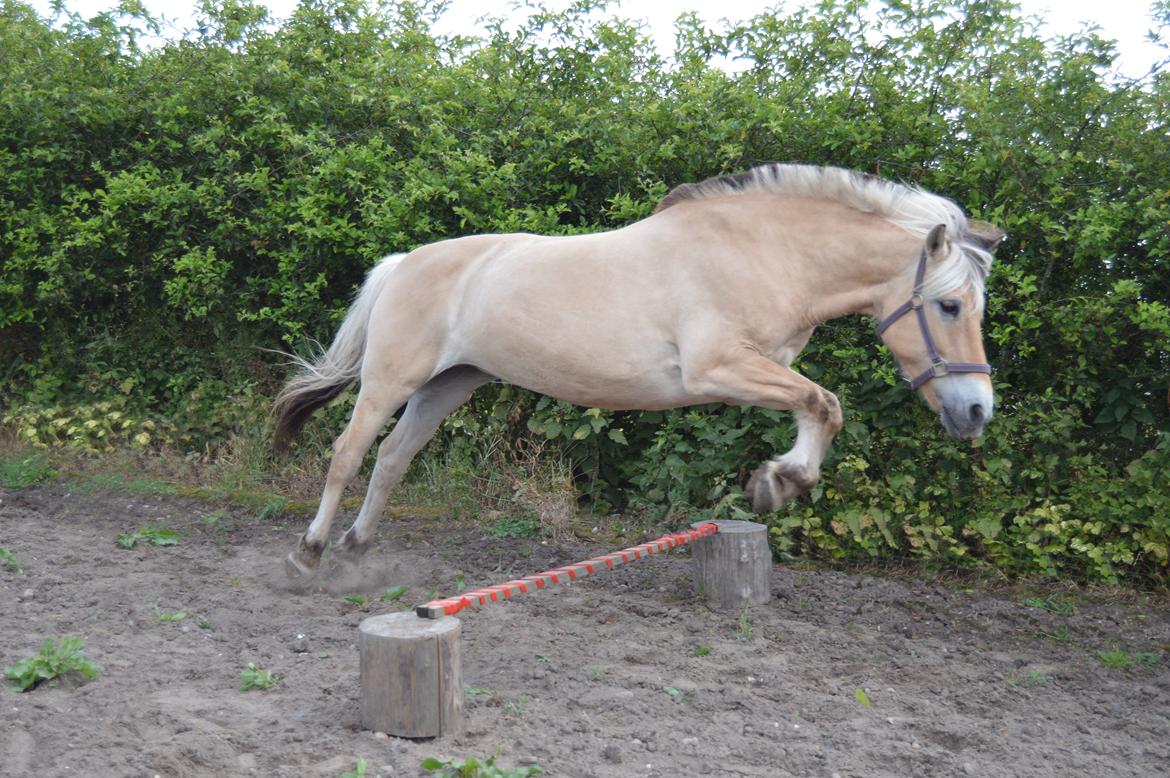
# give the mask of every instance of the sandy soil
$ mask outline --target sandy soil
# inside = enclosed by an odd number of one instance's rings
[[[97,679],[73,691],[45,685],[25,694],[0,690],[0,774],[7,776],[342,776],[364,758],[368,775],[420,775],[423,758],[495,755],[504,767],[536,763],[555,776],[1163,776],[1170,761],[1170,619],[1164,600],[1051,595],[1044,601],[932,582],[775,567],[772,601],[746,614],[714,612],[691,593],[690,563],[685,552],[657,557],[562,588],[463,616],[467,732],[435,741],[408,741],[362,730],[359,725],[357,627],[363,618],[395,604],[353,605],[338,595],[353,588],[373,596],[402,584],[411,603],[455,591],[457,577],[473,588],[614,549],[588,543],[490,538],[478,527],[424,518],[386,521],[360,576],[322,581],[305,593],[289,590],[280,563],[304,527],[301,517],[262,521],[246,511],[170,498],[88,493],[57,483],[0,496],[0,545],[14,552],[23,572],[0,569],[0,665],[34,654],[45,636],[84,635],[87,654],[103,668]],[[115,536],[154,523],[183,533],[177,546],[117,548]],[[239,673],[249,661],[283,676],[269,691],[239,691]],[[1098,653],[1115,649],[1131,662],[1129,669],[1107,668]],[[157,613],[186,612],[182,621],[159,621]]]

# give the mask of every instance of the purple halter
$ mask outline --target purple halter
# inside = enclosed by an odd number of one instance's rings
[[[922,291],[927,261],[927,253],[924,246],[920,257],[916,273],[914,286],[910,300],[904,303],[881,321],[877,327],[876,334],[879,338],[893,323],[912,310],[916,313],[917,320],[931,363],[930,368],[915,377],[906,376],[911,389],[916,390],[932,379],[952,373],[971,373],[992,374],[991,365],[983,363],[949,363],[939,353],[929,330],[925,312]]]

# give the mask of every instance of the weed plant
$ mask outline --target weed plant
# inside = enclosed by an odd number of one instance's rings
[[[14,665],[5,668],[5,676],[15,689],[22,692],[28,691],[43,683],[57,683],[62,678],[74,673],[79,675],[86,681],[94,679],[100,670],[81,650],[87,640],[83,637],[64,637],[55,642],[52,638],[46,638],[39,652],[35,655],[20,661]]]
[[[279,683],[281,676],[269,670],[259,668],[253,663],[248,663],[245,668],[240,674],[241,683],[239,687],[241,691],[258,690],[268,690],[274,687]]]
[[[421,764],[422,769],[435,773],[434,778],[528,778],[532,776],[542,775],[544,771],[537,765],[529,765],[521,768],[507,769],[495,765],[495,755],[482,760],[472,756],[461,759],[440,760],[433,757],[425,759]]]

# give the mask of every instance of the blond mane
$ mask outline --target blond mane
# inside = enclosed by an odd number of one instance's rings
[[[992,263],[992,256],[984,241],[969,230],[967,217],[955,202],[917,187],[905,185],[866,174],[835,167],[775,163],[757,167],[745,172],[710,178],[698,183],[681,184],[670,191],[656,207],[657,213],[684,202],[724,197],[749,192],[769,192],[830,200],[865,213],[875,214],[923,239],[934,226],[944,223],[953,246],[952,254],[928,275],[924,291],[928,295],[936,295],[971,284],[979,300],[983,299],[984,283]]]

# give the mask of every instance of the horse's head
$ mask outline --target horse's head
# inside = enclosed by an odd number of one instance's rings
[[[1004,236],[992,225],[980,222],[968,222],[965,233],[956,241],[949,238],[945,225],[940,224],[928,233],[912,282],[891,284],[887,299],[881,301],[884,316],[876,331],[898,361],[912,389],[919,391],[930,407],[938,412],[943,426],[953,438],[974,439],[980,436],[994,409],[994,398],[981,335],[982,293],[969,282],[948,289],[942,273],[943,284],[931,283],[931,273],[946,264],[965,260],[956,253],[971,249],[988,253]]]

